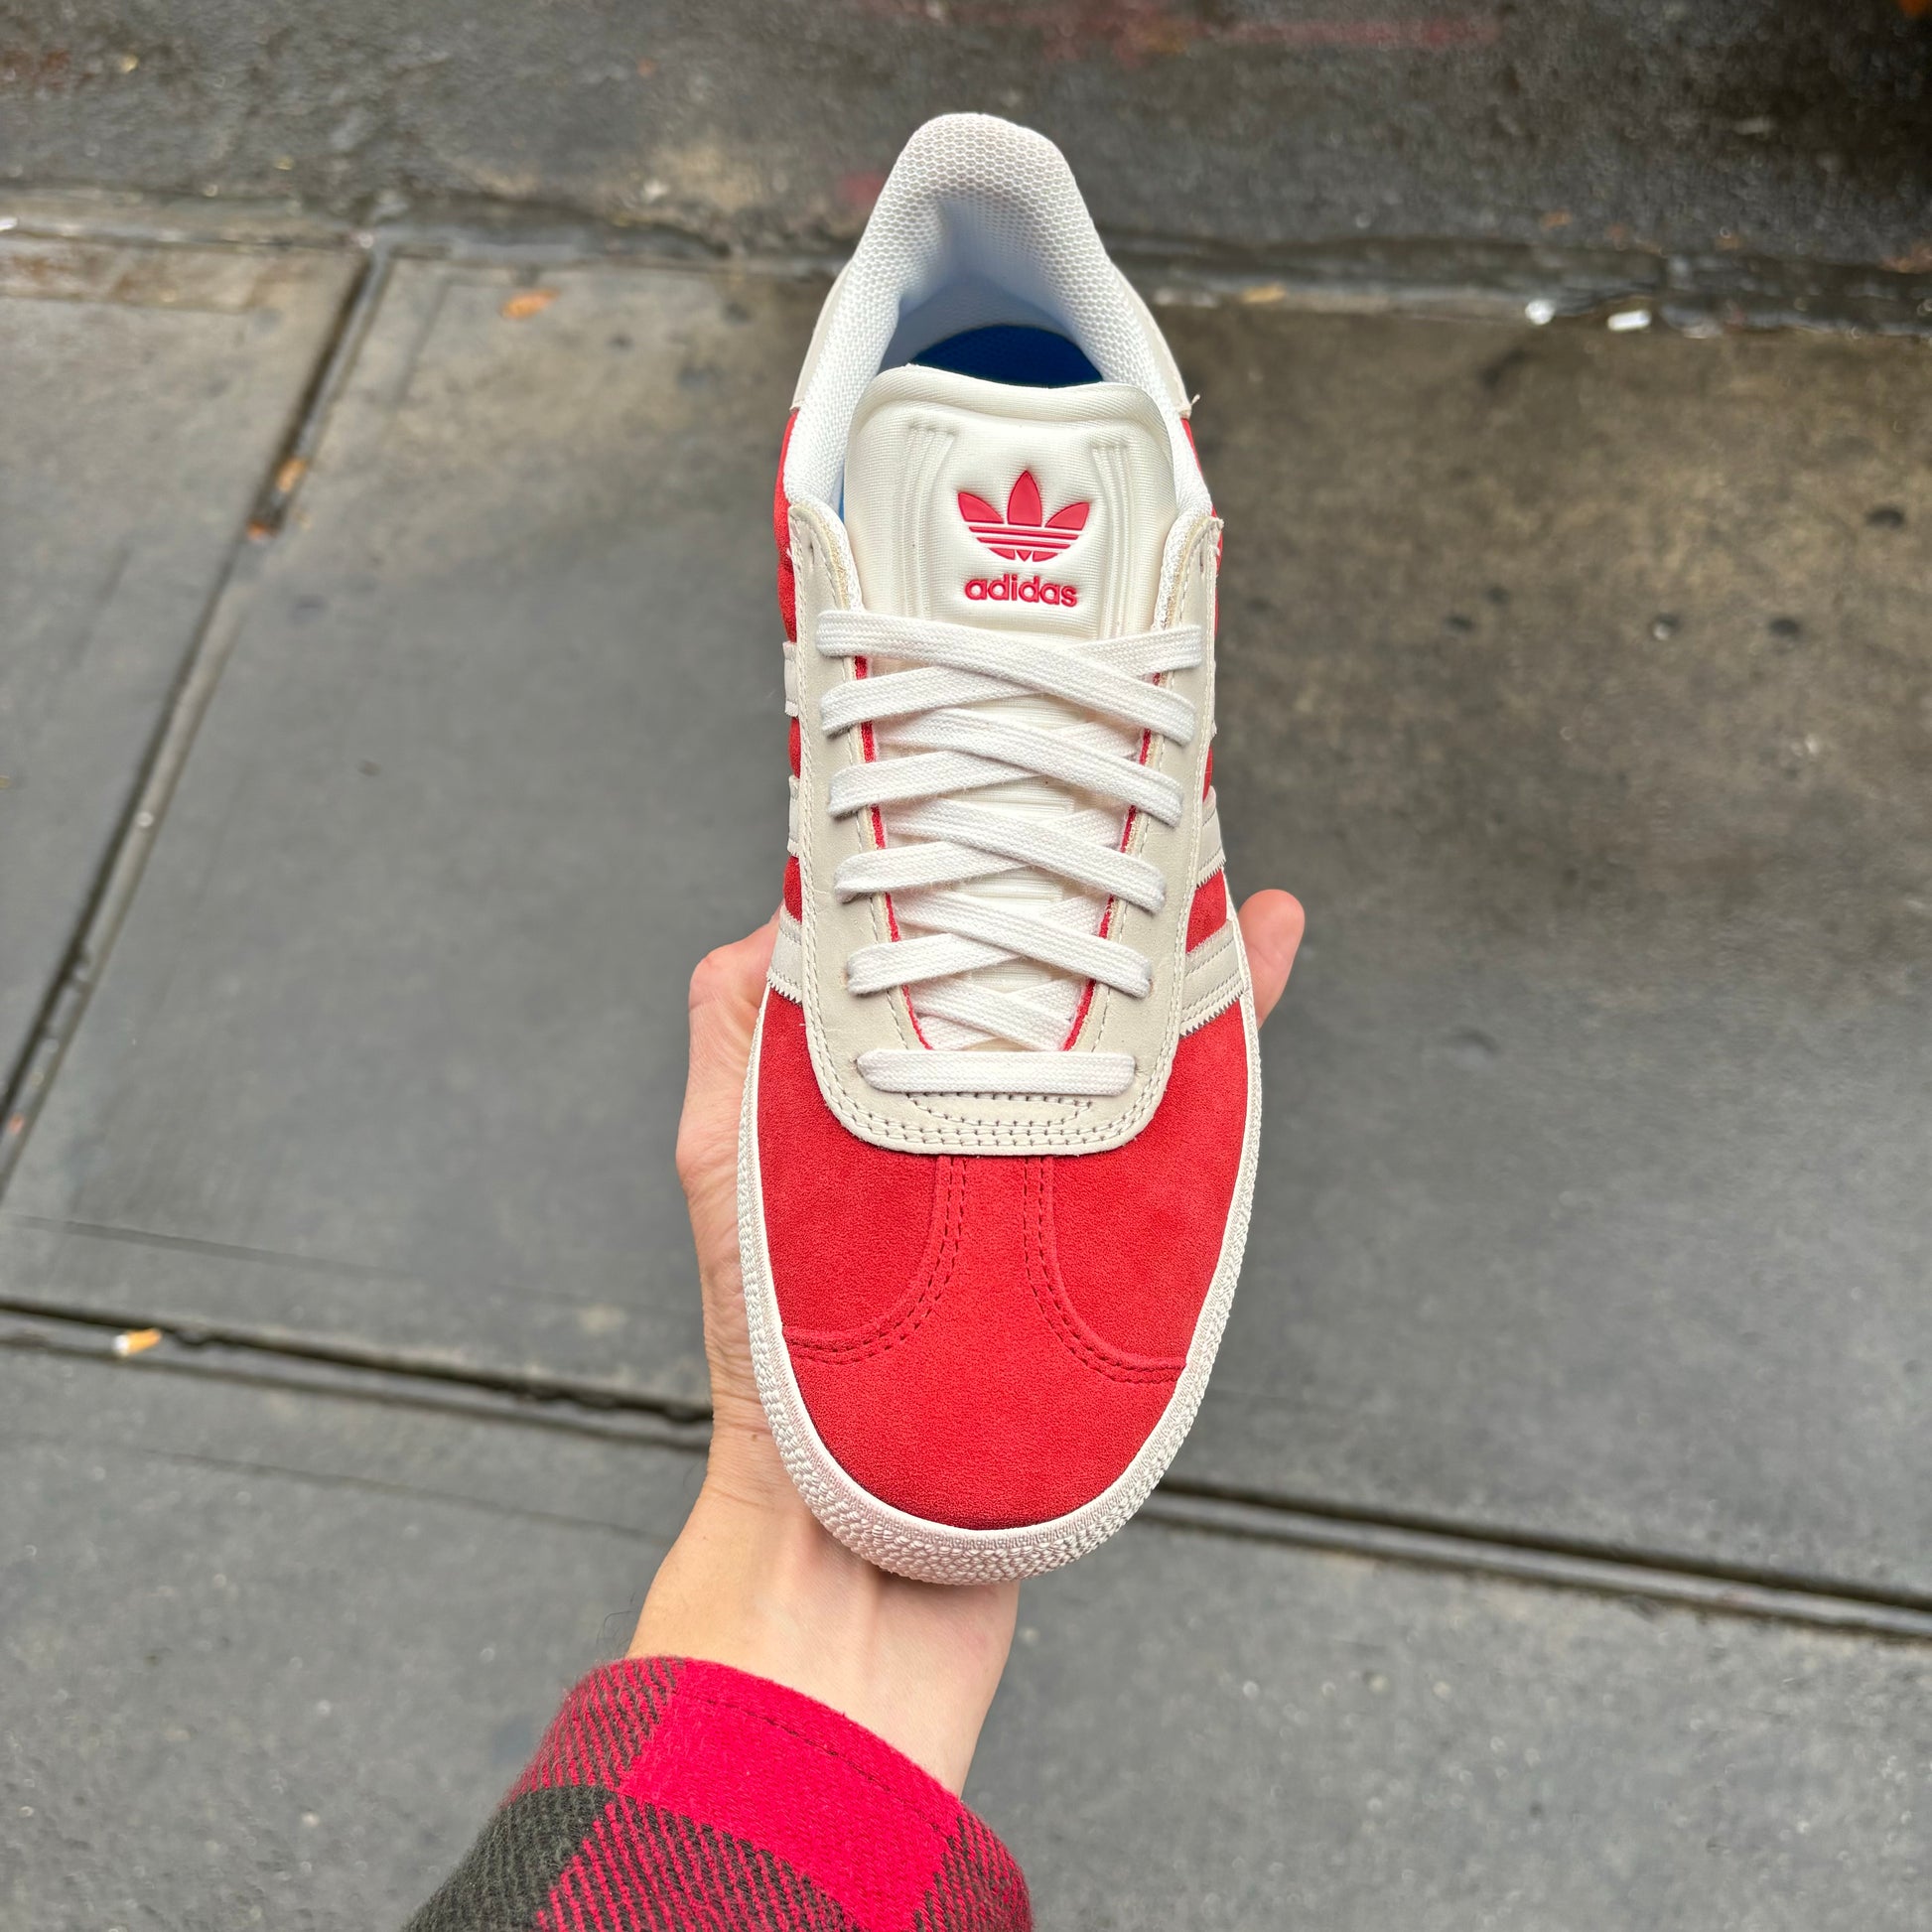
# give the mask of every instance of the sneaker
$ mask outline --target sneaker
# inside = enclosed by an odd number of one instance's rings
[[[926,124],[906,146],[818,322],[783,442],[775,508],[793,797],[782,911],[742,1113],[740,1230],[751,1339],[762,1401],[786,1467],[816,1517],[863,1558],[908,1577],[961,1584],[1030,1575],[1078,1558],[1127,1521],[1176,1452],[1200,1402],[1232,1300],[1249,1216],[1261,1114],[1256,1023],[1245,955],[1226,890],[1211,770],[1218,526],[1189,437],[1187,392],[1148,309],[1106,255],[1062,155],[1040,135],[990,117],[954,114]]]

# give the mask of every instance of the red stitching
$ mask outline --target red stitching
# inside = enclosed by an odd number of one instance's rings
[[[1139,1385],[1173,1382],[1185,1365],[1184,1358],[1154,1357],[1130,1353],[1109,1343],[1086,1323],[1068,1298],[1058,1267],[1056,1238],[1051,1219],[1051,1157],[1030,1157],[1027,1171],[1026,1259],[1028,1278],[1039,1308],[1057,1339],[1081,1364],[1114,1381]]]
[[[945,1191],[942,1203],[937,1198],[926,1252],[914,1280],[898,1301],[876,1318],[853,1329],[837,1331],[785,1330],[785,1343],[793,1353],[825,1365],[847,1365],[871,1360],[909,1337],[925,1320],[952,1280],[963,1235],[966,1161],[960,1157],[939,1157],[939,1169],[935,1173],[935,1198],[943,1181]]]

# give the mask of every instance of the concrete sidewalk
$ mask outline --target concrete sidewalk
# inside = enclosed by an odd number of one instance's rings
[[[1044,1926],[1910,1928],[1924,1924],[1932,1778],[1932,465],[1926,342],[1837,334],[1686,335],[1172,298],[1164,303],[1228,535],[1218,773],[1237,888],[1285,883],[1309,904],[1311,941],[1267,1043],[1270,1117],[1248,1270],[1209,1404],[1146,1521],[1024,1598],[1022,1638],[967,1793],[1019,1853]],[[0,1219],[3,1714],[0,1926],[368,1926],[399,1919],[459,1854],[570,1678],[618,1645],[694,1485],[705,1390],[688,1242],[670,1164],[689,965],[769,910],[782,850],[783,725],[767,520],[777,429],[823,281],[796,267],[585,260],[537,247],[379,250],[16,236],[1,239],[0,1062],[15,1069]]]

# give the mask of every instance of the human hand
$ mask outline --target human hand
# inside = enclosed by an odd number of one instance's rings
[[[704,1485],[689,1522],[653,1582],[628,1654],[702,1656],[785,1684],[840,1711],[901,1750],[958,1792],[1010,1646],[1018,1585],[936,1586],[886,1575],[844,1549],[810,1515],[783,1468],[758,1394],[747,1328],[737,1231],[738,1134],[743,1087],[776,928],[776,917],[754,933],[705,956],[690,982],[690,1068],[676,1151],[697,1252],[713,1402],[713,1437]],[[1284,891],[1254,894],[1239,909],[1259,1017],[1264,1020],[1281,998],[1303,930],[1303,908]]]

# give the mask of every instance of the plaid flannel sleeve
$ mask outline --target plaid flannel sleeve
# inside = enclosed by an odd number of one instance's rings
[[[730,1932],[1024,1932],[1033,1922],[1025,1878],[1000,1841],[944,1787],[878,1737],[809,1698],[719,1665],[672,1658],[629,1659],[595,1670],[571,1692],[533,1759],[457,1870],[412,1919],[406,1932],[624,1932],[700,1926]]]

